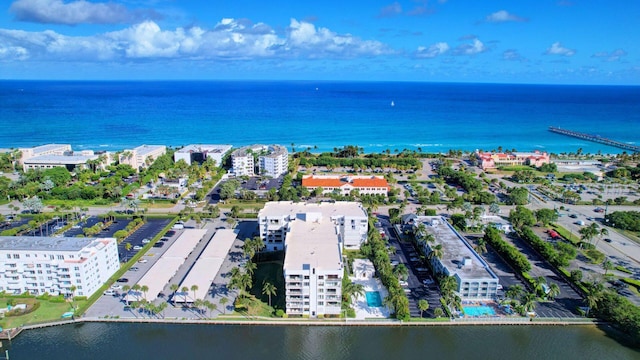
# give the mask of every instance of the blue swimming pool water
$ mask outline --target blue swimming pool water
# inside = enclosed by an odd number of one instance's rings
[[[486,306],[463,306],[463,311],[466,316],[472,316],[470,317],[480,316],[484,316],[488,315],[491,316],[496,314],[494,309],[492,307]]]
[[[380,307],[382,306],[382,302],[380,294],[378,291],[370,291],[365,293],[368,307]]]

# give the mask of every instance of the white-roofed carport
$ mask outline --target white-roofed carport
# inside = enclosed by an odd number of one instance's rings
[[[138,283],[141,286],[145,285],[149,288],[146,294],[131,292],[125,297],[125,301],[129,302],[134,301],[139,301],[144,298],[148,301],[154,301],[167,283],[176,273],[180,267],[202,238],[206,234],[207,230],[201,229],[186,229],[176,240],[172,245],[140,280]]]
[[[199,291],[206,296],[211,285],[220,269],[236,238],[236,233],[230,229],[220,229],[215,234],[181,284],[179,288],[186,287],[190,289],[195,284],[198,288],[195,294]],[[179,292],[172,301],[179,303],[192,303],[195,301],[193,292],[187,292],[187,294]]]

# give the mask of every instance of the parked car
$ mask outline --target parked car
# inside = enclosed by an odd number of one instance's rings
[[[142,243],[145,244],[152,242],[151,241],[150,239],[146,238],[142,240]]]
[[[164,242],[158,242],[154,244],[153,247],[158,248],[160,248],[164,246]]]
[[[140,268],[133,266],[135,267],[132,267],[128,270],[133,271],[138,271],[139,269]]]
[[[604,238],[604,241],[608,243],[611,243],[612,241],[612,239],[608,238]]]
[[[116,280],[119,283],[128,283],[129,281],[129,279],[127,278],[120,278]]]
[[[111,286],[110,289],[114,290],[118,291],[116,290],[120,290],[122,289],[122,285],[116,284],[115,284]]]
[[[146,259],[141,259],[137,261],[139,262],[137,263],[146,263],[149,261]]]
[[[137,245],[133,247],[133,250],[142,250],[142,246]]]
[[[104,292],[104,295],[109,296],[113,296],[117,295],[117,292],[113,290],[109,289]]]

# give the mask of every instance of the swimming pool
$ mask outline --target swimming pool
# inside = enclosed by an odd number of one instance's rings
[[[382,302],[380,294],[378,291],[370,291],[365,293],[367,304],[370,307],[380,307],[382,306]]]
[[[463,306],[463,311],[466,316],[474,317],[485,316],[492,316],[496,315],[495,311],[492,307],[488,306]]]

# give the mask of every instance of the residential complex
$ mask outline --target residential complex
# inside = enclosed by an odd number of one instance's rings
[[[21,294],[27,292],[34,294],[70,295],[83,296],[90,296],[104,284],[120,267],[116,239],[110,238],[44,237],[0,236],[0,259],[3,259],[0,266],[0,290],[12,294]],[[72,286],[75,286],[76,291],[72,293]]]
[[[184,160],[190,166],[192,162],[203,163],[209,158],[213,160],[217,166],[221,166],[224,155],[233,147],[230,145],[199,145],[191,144],[193,145],[188,145],[178,150],[174,154],[174,161]]]
[[[412,218],[412,223],[419,239],[431,234],[434,238],[433,242],[422,240],[418,243],[421,251],[430,258],[431,264],[435,272],[449,276],[454,276],[457,282],[457,292],[462,300],[491,300],[495,298],[498,286],[498,277],[489,267],[487,263],[475,252],[471,246],[445,219],[435,216],[420,216]],[[441,257],[429,255],[437,245],[442,245]]]
[[[162,145],[142,145],[132,149],[125,149],[119,156],[119,162],[122,164],[127,164],[139,171],[146,168],[152,164],[154,160],[166,153],[166,146]]]
[[[550,156],[545,152],[536,151],[532,152],[523,152],[501,153],[486,153],[479,151],[475,151],[480,161],[480,165],[482,169],[496,168],[501,166],[505,166],[528,165],[538,167],[550,163]]]
[[[236,150],[231,154],[232,160],[233,172],[235,176],[250,176],[261,175],[273,177],[278,177],[285,174],[288,170],[288,152],[285,147],[278,145],[258,145],[245,146]],[[257,174],[256,171],[256,166],[257,164]]]
[[[327,194],[336,191],[343,195],[348,195],[355,189],[359,194],[376,195],[382,195],[386,196],[390,188],[386,179],[381,176],[351,176],[311,175],[307,175],[302,177],[302,185],[311,191],[317,188],[322,188],[322,193]]]
[[[286,311],[288,315],[313,317],[322,316],[339,316],[341,311],[341,284],[345,266],[342,261],[342,251],[346,248],[357,249],[366,241],[368,225],[367,213],[358,202],[319,203],[315,204],[284,202],[268,202],[259,213],[259,221],[260,235],[265,243],[267,251],[285,250],[285,257],[283,271],[285,282]]]
[[[84,168],[89,166],[90,161],[96,167],[103,168],[111,162],[111,156],[107,153],[96,154],[91,150],[86,150],[75,152],[71,150],[71,145],[67,144],[49,144],[30,148],[19,148],[22,155],[20,162],[23,166],[24,171],[32,169],[47,169],[57,167],[64,167],[71,171],[77,168]]]

